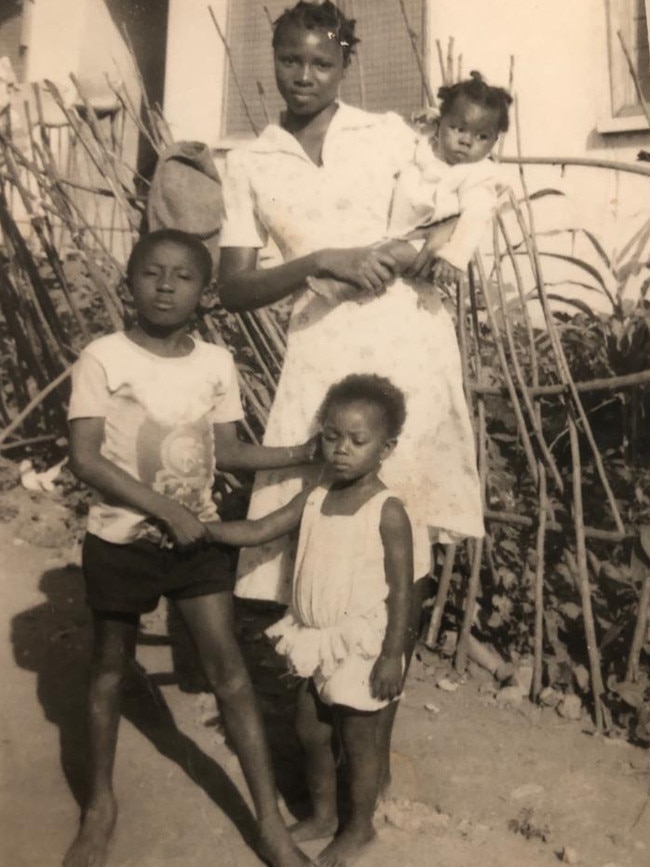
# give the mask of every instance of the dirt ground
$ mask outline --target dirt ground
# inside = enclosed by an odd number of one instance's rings
[[[561,861],[599,867],[641,867],[650,863],[650,750],[595,735],[588,717],[568,722],[551,709],[504,701],[488,673],[474,668],[453,693],[436,686],[449,672],[449,663],[419,648],[398,717],[393,747],[394,799],[378,812],[379,843],[358,862],[362,867],[435,864],[439,867],[540,867]],[[0,667],[4,696],[1,713],[2,772],[0,863],[17,867],[52,867],[59,864],[76,828],[84,787],[83,705],[90,641],[89,617],[84,605],[75,529],[63,500],[14,488],[0,495]],[[253,867],[261,863],[252,850],[253,823],[241,774],[220,730],[214,704],[201,687],[185,637],[172,612],[162,606],[143,623],[136,666],[127,693],[118,747],[116,783],[120,814],[109,867]],[[273,615],[266,609],[242,605],[239,611],[242,637],[268,725],[286,817],[298,814],[302,788],[299,753],[291,729],[292,681],[284,678],[260,631]],[[323,844],[307,849],[314,855]]]

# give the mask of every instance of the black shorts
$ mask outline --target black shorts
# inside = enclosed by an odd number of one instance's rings
[[[89,606],[96,611],[140,614],[152,611],[156,608],[162,595],[174,600],[186,599],[234,590],[235,576],[233,549],[213,544],[190,552],[162,548],[147,539],[125,544],[110,543],[88,532],[83,540],[82,565],[86,588],[86,599]]]

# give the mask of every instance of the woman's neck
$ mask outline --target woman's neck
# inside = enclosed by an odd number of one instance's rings
[[[321,158],[324,139],[331,122],[339,107],[338,102],[332,102],[315,115],[297,115],[286,111],[281,118],[281,126],[296,138],[312,161],[319,166],[322,162]]]

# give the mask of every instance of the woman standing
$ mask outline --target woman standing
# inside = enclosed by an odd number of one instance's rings
[[[399,445],[383,466],[382,479],[403,499],[416,529],[416,576],[425,576],[430,570],[430,541],[483,535],[482,510],[471,424],[462,388],[460,359],[453,324],[428,276],[431,269],[430,243],[400,277],[415,253],[408,243],[394,242],[379,247],[375,242],[386,230],[395,176],[412,158],[417,136],[395,113],[372,114],[339,102],[338,91],[357,41],[353,23],[332,3],[299,3],[275,21],[273,42],[276,83],[287,106],[279,125],[269,124],[257,139],[229,154],[224,185],[225,220],[221,240],[220,291],[223,304],[232,311],[249,310],[292,296],[293,302],[284,367],[266,431],[266,445],[300,441],[314,432],[316,412],[330,384],[350,373],[375,373],[389,377],[407,395],[407,420]],[[289,601],[293,547],[281,541],[241,554],[237,596]],[[281,506],[313,479],[298,471],[258,472],[249,515],[254,518]],[[330,277],[348,284],[349,289],[326,297],[310,288],[310,277]],[[271,237],[285,261],[276,267],[259,269],[256,256]]]

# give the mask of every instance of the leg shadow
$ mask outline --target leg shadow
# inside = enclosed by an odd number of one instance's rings
[[[86,776],[88,749],[86,730],[86,702],[92,634],[91,616],[83,601],[84,592],[80,568],[71,566],[45,572],[39,586],[47,598],[45,602],[18,614],[12,622],[12,642],[15,660],[19,666],[36,674],[38,698],[46,718],[59,728],[61,764],[67,783],[80,808],[86,803]],[[178,729],[155,678],[150,677],[137,663],[126,685],[122,713],[166,758],[175,763],[202,789],[237,828],[247,844],[254,849],[256,838],[256,824],[250,809],[237,788],[216,761],[200,749],[193,740]],[[174,679],[163,677],[166,683]]]

